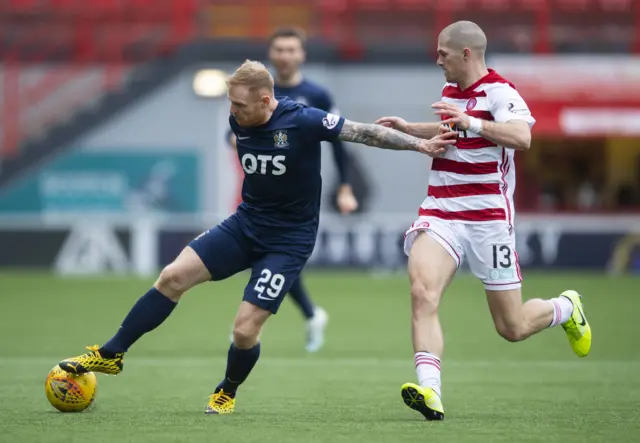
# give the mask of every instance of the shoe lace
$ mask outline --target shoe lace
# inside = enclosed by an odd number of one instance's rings
[[[90,346],[86,346],[86,350],[87,349],[94,352],[98,351],[100,347],[96,344],[97,345]]]

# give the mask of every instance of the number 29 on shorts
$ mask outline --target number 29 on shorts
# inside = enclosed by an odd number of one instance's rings
[[[274,299],[278,297],[283,288],[285,281],[285,277],[281,274],[274,274],[268,269],[262,269],[260,278],[257,281],[254,289],[258,294],[258,298],[263,299]]]

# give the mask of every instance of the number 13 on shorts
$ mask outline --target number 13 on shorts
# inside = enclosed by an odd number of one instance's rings
[[[521,283],[521,277],[518,262],[517,253],[511,244],[490,244],[490,268],[487,277],[485,281],[485,285],[496,286],[491,288],[496,290],[503,289],[511,289],[505,287]],[[500,286],[506,286],[503,288]]]
[[[508,245],[492,245],[493,269],[506,268],[511,268],[513,263],[512,256],[513,253],[511,247]]]

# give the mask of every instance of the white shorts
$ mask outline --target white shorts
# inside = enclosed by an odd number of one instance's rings
[[[466,258],[473,274],[483,282],[485,289],[492,290],[507,290],[520,288],[522,280],[515,244],[515,235],[507,222],[502,223],[476,224],[453,222],[432,217],[421,217],[413,223],[405,235],[404,251],[408,256],[418,233],[422,230],[444,247],[459,267]]]

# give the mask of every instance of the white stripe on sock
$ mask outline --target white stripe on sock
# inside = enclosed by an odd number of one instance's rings
[[[420,386],[425,387],[429,387],[435,391],[441,397],[441,364],[440,359],[436,356],[427,352],[417,352],[414,357],[417,376]]]
[[[553,318],[551,323],[549,326],[550,328],[559,324],[562,324],[569,320],[572,314],[573,310],[573,303],[567,297],[561,296],[548,300],[554,308]]]

